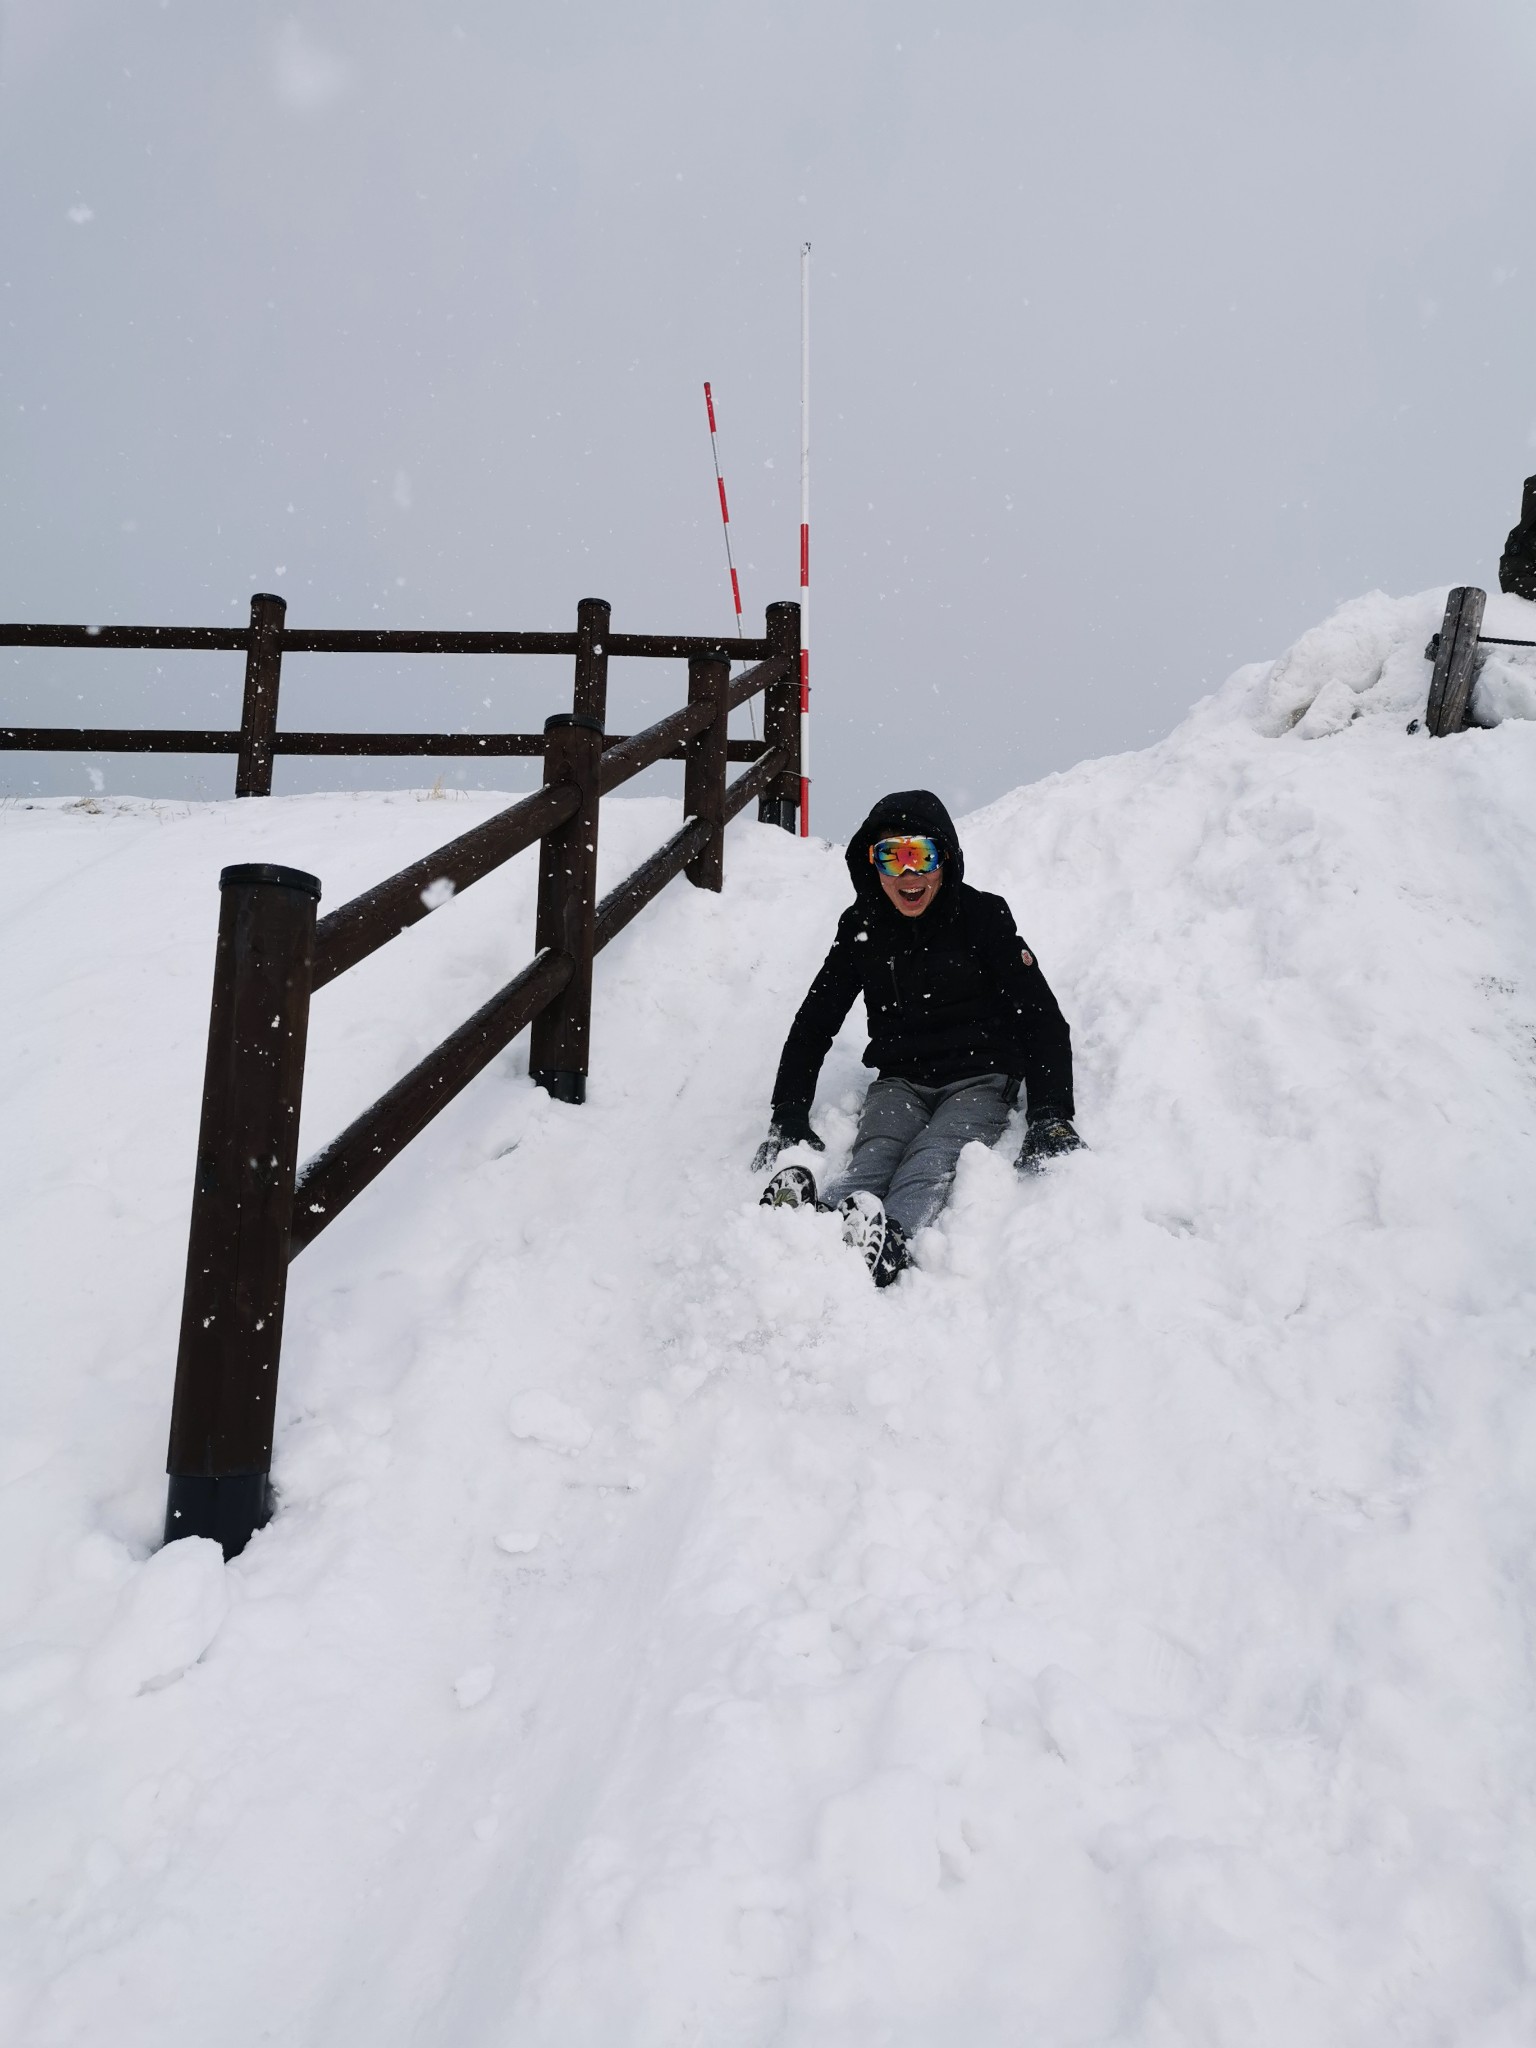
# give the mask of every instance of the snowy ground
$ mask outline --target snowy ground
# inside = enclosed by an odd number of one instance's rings
[[[1,2037],[19,2047],[750,2048],[1525,2045],[1536,2038],[1536,1675],[1531,1648],[1536,1534],[1536,723],[1410,738],[1440,597],[1352,605],[1277,665],[1243,671],[1166,742],[1023,789],[968,822],[971,877],[1007,893],[1075,1028],[1084,1154],[1021,1186],[1005,1153],[971,1153],[920,1270],[878,1296],[826,1218],[760,1212],[748,1167],[780,1039],[848,890],[838,854],[749,824],[732,829],[723,898],[673,887],[598,963],[590,1103],[556,1106],[527,1084],[524,1045],[503,1057],[294,1267],[276,1447],[280,1516],[228,1569],[211,1545],[156,1542],[220,864],[265,857],[315,869],[333,905],[494,808],[490,798],[308,798],[200,806],[31,804],[3,810],[5,1371],[0,1376]],[[526,856],[316,998],[304,1151],[328,1137],[530,954],[532,859]],[[673,828],[671,805],[605,806],[605,884]],[[863,1080],[857,1014],[825,1073],[817,1119],[844,1145]],[[1484,680],[1487,715],[1533,709],[1518,655]],[[1485,630],[1536,636],[1536,608],[1501,600]]]

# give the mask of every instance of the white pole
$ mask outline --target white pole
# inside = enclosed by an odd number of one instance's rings
[[[801,402],[800,441],[800,835],[808,836],[810,769],[809,669],[810,629],[809,479],[810,475],[810,242],[805,242],[801,254]]]

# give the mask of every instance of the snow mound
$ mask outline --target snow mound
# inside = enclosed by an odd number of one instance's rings
[[[1360,718],[1408,719],[1423,716],[1432,668],[1424,650],[1441,625],[1447,593],[1442,589],[1399,600],[1377,590],[1345,603],[1327,620],[1305,632],[1275,663],[1242,670],[1221,696],[1227,704],[1240,697],[1257,731],[1272,738],[1292,735],[1302,740],[1330,737]],[[1472,723],[1492,727],[1505,719],[1536,717],[1536,648],[1487,650],[1483,653],[1470,707]],[[1492,592],[1487,600],[1484,634],[1536,642],[1536,603]]]
[[[1496,726],[1507,719],[1536,719],[1536,647],[1529,653],[1503,651],[1486,657],[1477,675],[1470,703],[1471,722],[1482,727]],[[1536,641],[1536,619],[1532,619],[1532,639]]]
[[[1422,661],[1422,647],[1439,615],[1429,600],[1395,600],[1377,590],[1343,605],[1330,619],[1308,631],[1273,665],[1267,680],[1258,729],[1275,736],[1295,729],[1305,738],[1341,730],[1364,706],[1355,703],[1378,689],[1395,654],[1408,657],[1398,666],[1408,667],[1416,655]]]
[[[223,1555],[218,1544],[206,1539],[189,1539],[163,1548],[128,1579],[111,1627],[91,1655],[86,1677],[91,1690],[101,1698],[128,1697],[173,1682],[206,1653],[228,1611],[230,1596]]]
[[[672,887],[597,963],[590,1100],[576,1109],[530,1087],[524,1045],[501,1057],[294,1265],[279,1397],[275,1519],[228,1568],[206,1543],[155,1552],[221,864],[277,859],[321,874],[330,906],[491,812],[497,799],[389,795],[198,806],[15,804],[1,811],[0,920],[12,973],[1,1081],[7,1369],[0,1376],[0,2034],[19,2047],[326,2041],[466,2048],[1082,2044],[1509,2048],[1536,2038],[1532,1605],[1535,1599],[1536,743],[1519,652],[1484,666],[1478,703],[1507,722],[1438,742],[1416,733],[1443,594],[1347,605],[1277,662],[1242,670],[1159,745],[1047,778],[964,822],[970,874],[1009,898],[1073,1025],[1085,1151],[1022,1185],[1003,1146],[963,1157],[951,1206],[897,1287],[878,1295],[829,1218],[759,1208],[751,1158],[781,1038],[848,893],[839,851],[745,823],[731,831],[723,897]],[[315,1000],[302,1149],[326,1140],[502,982],[531,951],[533,863],[525,859],[464,894]],[[857,1013],[828,1059],[815,1117],[837,1166],[865,1084]],[[606,888],[674,828],[669,803],[605,805],[600,863]]]

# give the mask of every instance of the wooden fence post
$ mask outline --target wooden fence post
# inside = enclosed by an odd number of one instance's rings
[[[271,795],[274,741],[277,724],[281,663],[281,638],[286,612],[286,601],[279,596],[257,593],[250,600],[250,644],[247,655],[235,792],[237,797]]]
[[[600,765],[605,716],[610,608],[605,600],[583,599],[578,608],[577,643],[572,713],[553,716],[545,722],[544,783],[569,782],[576,786],[582,801],[570,820],[542,838],[535,945],[569,955],[575,970],[562,992],[533,1022],[530,1047],[530,1076],[557,1100],[578,1104],[584,1102],[590,1055],[590,1016],[595,927]]]
[[[711,841],[684,870],[691,884],[717,892],[722,891],[725,820],[724,808],[728,761],[727,742],[730,667],[727,660],[695,656],[688,663],[688,702],[710,704],[712,711],[711,723],[689,743],[685,768],[683,809],[686,818],[698,817],[711,827]]]
[[[611,607],[606,600],[589,598],[579,601],[572,710],[575,716],[596,719],[600,729],[605,726],[608,665],[607,643],[610,631]]]
[[[1433,736],[1446,736],[1463,730],[1474,677],[1477,646],[1486,601],[1485,592],[1474,587],[1455,587],[1449,592],[1437,650],[1424,721]]]
[[[167,1541],[190,1535],[214,1537],[234,1557],[270,1515],[270,1464],[286,1285],[319,880],[308,873],[280,866],[242,865],[224,868],[206,1065],[168,1459]]]
[[[800,608],[797,602],[774,602],[767,607],[767,636],[773,655],[788,661],[784,680],[769,685],[764,693],[764,738],[767,748],[787,747],[790,759],[784,772],[774,780],[759,799],[758,821],[777,825],[793,834],[797,828],[800,787],[800,717],[799,710]]]

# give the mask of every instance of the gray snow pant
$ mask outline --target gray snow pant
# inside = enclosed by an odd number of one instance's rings
[[[848,1167],[821,1192],[822,1205],[830,1208],[858,1189],[881,1197],[888,1213],[909,1237],[934,1219],[944,1207],[962,1148],[973,1141],[993,1145],[1004,1130],[1018,1087],[1003,1074],[983,1074],[931,1089],[895,1077],[875,1079],[865,1099]]]

